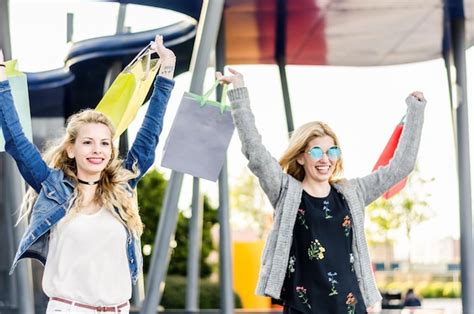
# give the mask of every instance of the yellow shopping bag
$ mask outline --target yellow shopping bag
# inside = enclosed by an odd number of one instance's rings
[[[115,138],[118,138],[127,128],[136,116],[139,109],[143,103],[147,94],[152,84],[160,66],[160,60],[150,58],[153,51],[149,44],[133,59],[117,77],[107,91],[97,106],[95,110],[103,113],[111,119],[116,129]]]
[[[21,124],[25,134],[30,141],[32,141],[32,131],[30,109],[28,89],[27,79],[26,75],[17,69],[17,60],[11,60],[5,62],[6,68],[6,74],[10,85],[13,101]],[[2,130],[0,129],[0,152],[5,150],[5,144]]]

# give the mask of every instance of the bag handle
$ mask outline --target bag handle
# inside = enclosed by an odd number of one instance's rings
[[[140,58],[148,52],[149,48],[151,48],[151,42],[141,50],[134,58],[124,69],[124,71],[126,70],[133,65],[136,61],[136,60]]]
[[[222,91],[222,96],[220,102],[219,101],[209,103],[212,105],[217,105],[220,109],[221,113],[223,114],[228,107],[227,102],[227,96],[228,84],[224,84]],[[211,94],[212,94],[219,84],[220,83],[217,79],[211,88],[201,97],[200,98],[200,107],[204,106],[209,102],[209,98]]]
[[[144,74],[143,75],[140,79],[144,82],[148,77],[150,73],[151,67],[151,55],[154,51],[151,48],[151,44],[154,42],[151,42],[141,50],[134,58],[124,69],[124,71],[128,71],[129,68],[135,63],[139,60],[145,57],[147,58],[146,62],[147,61]],[[158,59],[157,63],[156,63],[155,67],[160,67],[161,65],[161,59]]]

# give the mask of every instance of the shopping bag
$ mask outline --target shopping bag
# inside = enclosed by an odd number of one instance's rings
[[[382,153],[376,163],[372,171],[376,171],[380,167],[387,165],[393,157],[398,146],[398,145],[404,126],[405,115],[395,128],[393,132]],[[384,199],[388,199],[395,195],[399,192],[405,187],[408,177],[406,177],[393,186],[383,194]]]
[[[116,129],[116,131],[114,139],[119,137],[127,128],[136,116],[139,109],[144,102],[145,98],[148,93],[160,66],[160,60],[150,58],[153,51],[149,44],[131,61],[117,77],[102,98],[95,110],[103,113],[110,118]]]
[[[230,142],[234,129],[230,108],[226,103],[227,85],[224,86],[223,94],[221,102],[213,101],[208,99],[219,83],[217,80],[211,89],[202,96],[187,92],[185,92],[182,98],[165,144],[161,165],[167,168],[194,176],[212,181],[216,181],[224,162],[226,151]]]
[[[11,92],[14,104],[18,114],[20,122],[23,128],[24,133],[31,142],[32,140],[32,131],[30,109],[29,100],[27,79],[26,75],[17,69],[17,60],[11,60],[5,62],[6,68],[6,74],[11,88]],[[0,152],[5,151],[5,143],[3,133],[0,127]]]

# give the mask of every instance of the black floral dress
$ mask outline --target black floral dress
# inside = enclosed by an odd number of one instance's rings
[[[352,314],[366,313],[366,308],[363,301],[354,270],[354,258],[352,252],[352,219],[346,202],[341,194],[331,187],[331,191],[327,197],[321,198],[314,197],[303,191],[302,200],[297,215],[293,232],[293,240],[289,258],[286,276],[281,295],[282,304],[296,311],[305,313],[332,314]]]

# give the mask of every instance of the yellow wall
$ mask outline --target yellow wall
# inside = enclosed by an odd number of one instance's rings
[[[271,307],[271,299],[269,298],[255,295],[255,290],[257,283],[260,264],[260,259],[264,245],[264,241],[249,242],[233,242],[233,264],[234,288],[242,300],[243,308],[250,309],[267,309]]]

